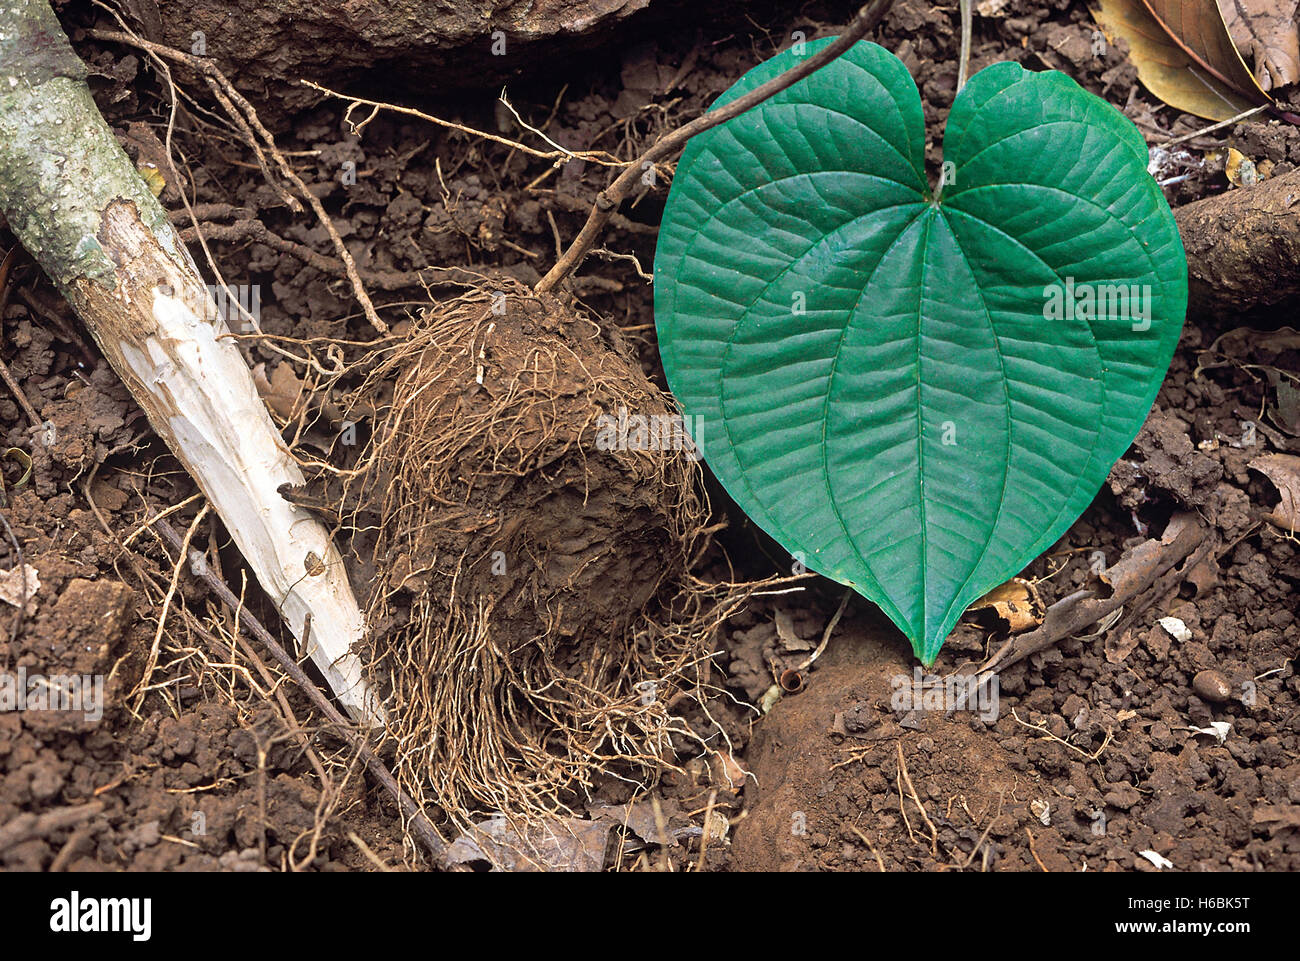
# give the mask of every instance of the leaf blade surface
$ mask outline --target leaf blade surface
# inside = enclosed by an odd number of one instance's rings
[[[972,78],[953,107],[944,143],[956,179],[934,200],[924,176],[924,121],[918,93],[901,62],[874,44],[860,43],[840,59],[772,100],[692,141],[678,166],[656,253],[656,322],[668,384],[700,428],[696,439],[715,474],[749,516],[812,569],[854,588],[881,606],[928,664],[966,605],[1001,583],[1060,536],[1089,502],[1142,423],[1176,343],[1186,303],[1186,265],[1172,214],[1146,171],[1146,144],[1122,115],[1060,74],[1031,74],[1015,64],[997,64]],[[1083,288],[1145,289],[1150,323],[1132,317],[1044,319],[1045,291],[1071,283]],[[737,96],[792,64],[786,53],[753,70],[721,99]]]

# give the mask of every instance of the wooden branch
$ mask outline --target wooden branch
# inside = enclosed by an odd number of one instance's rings
[[[311,621],[311,655],[337,697],[356,718],[382,722],[380,705],[367,691],[360,660],[350,650],[364,633],[364,622],[339,555],[322,523],[276,493],[281,484],[302,485],[303,475],[275,427],[195,265],[165,213],[134,168],[97,109],[85,80],[86,73],[45,0],[5,0],[0,6],[0,204],[12,230],[73,306],[160,436],[188,470],[223,521],[262,586],[301,642]]]
[[[1300,299],[1300,170],[1181,206],[1174,211],[1187,256],[1189,279],[1189,310],[1194,314],[1235,316],[1248,310],[1273,306]]]
[[[983,679],[1086,629],[1125,605],[1153,601],[1176,587],[1184,578],[1215,547],[1211,532],[1192,514],[1184,513],[1173,516],[1160,540],[1148,540],[1129,551],[1098,577],[1099,585],[1076,592],[1052,604],[1038,629],[1011,637],[979,670],[979,677]]]
[[[716,108],[662,137],[634,163],[628,166],[597,198],[584,225],[577,236],[555,265],[536,285],[537,292],[549,292],[578,268],[591,250],[611,215],[642,176],[645,164],[653,164],[677,152],[693,137],[739,115],[791,86],[842,55],[881,21],[892,5],[893,0],[873,0],[864,6],[836,39],[803,62],[724,106]]]

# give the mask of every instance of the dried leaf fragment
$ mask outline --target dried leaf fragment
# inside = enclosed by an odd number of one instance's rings
[[[1041,624],[1045,613],[1045,606],[1032,583],[1021,578],[1014,578],[992,590],[971,604],[969,611],[990,610],[996,618],[1002,622],[1009,633],[1016,634],[1036,628]]]
[[[15,567],[9,570],[0,570],[0,600],[16,607],[22,605],[24,597],[29,610],[34,598],[41,586],[38,569],[25,563],[21,568]]]
[[[1265,519],[1286,533],[1293,534],[1300,528],[1300,456],[1287,454],[1271,453],[1251,460],[1246,466],[1263,474],[1274,484],[1280,495],[1280,502],[1271,512],[1264,515]]]
[[[1092,7],[1093,17],[1108,35],[1126,40],[1141,82],[1160,100],[1181,110],[1219,122],[1271,101],[1267,93],[1261,88],[1234,45],[1215,0],[1097,0]]]
[[[612,825],[606,821],[591,821],[574,818],[558,818],[537,822],[512,822],[503,817],[497,817],[473,826],[469,833],[463,834],[450,846],[446,859],[452,865],[486,860],[497,871],[526,872],[540,871],[593,872],[603,869],[605,847]]]
[[[1216,0],[1232,41],[1244,60],[1254,65],[1254,77],[1262,89],[1266,91],[1300,80],[1300,48],[1295,17],[1297,8],[1297,0]]]

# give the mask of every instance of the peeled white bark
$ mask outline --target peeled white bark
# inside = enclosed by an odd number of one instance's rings
[[[243,358],[230,339],[218,340],[227,330],[190,255],[98,112],[84,80],[85,73],[44,0],[0,0],[0,205],[19,240],[59,286],[165,442],[186,467],[225,524],[251,569],[301,644],[310,614],[309,653],[337,698],[357,720],[382,724],[382,710],[366,686],[361,662],[351,649],[366,629],[339,554],[321,521],[277,494],[281,484],[302,484],[303,476],[273,424]]]
[[[310,613],[309,653],[338,698],[357,719],[378,714],[378,706],[367,700],[361,665],[350,649],[366,630],[341,558],[322,523],[311,514],[285,501],[276,490],[285,483],[300,485],[305,479],[273,425],[246,363],[231,340],[217,340],[227,327],[212,309],[210,297],[188,255],[181,266],[163,250],[154,234],[140,221],[132,203],[117,202],[105,210],[100,237],[120,261],[117,287],[110,295],[88,297],[100,346],[148,414],[152,424],[190,471],[231,534],[247,562],[301,643]]]

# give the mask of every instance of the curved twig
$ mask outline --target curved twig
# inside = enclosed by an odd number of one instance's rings
[[[839,57],[879,23],[892,5],[893,0],[873,0],[864,6],[836,39],[803,62],[733,101],[693,120],[661,138],[634,163],[630,165],[604,190],[599,193],[586,222],[575,239],[553,267],[536,285],[537,292],[549,292],[582,264],[613,212],[640,179],[646,164],[654,164],[681,149],[691,138],[741,114],[794,84]]]

